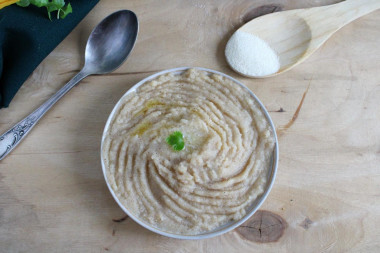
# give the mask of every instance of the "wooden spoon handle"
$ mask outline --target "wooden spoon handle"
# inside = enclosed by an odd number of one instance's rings
[[[333,5],[322,7],[325,13],[336,20],[335,21],[339,28],[340,28],[353,21],[356,19],[361,17],[380,8],[380,0],[347,0]]]
[[[316,50],[331,36],[338,30],[354,20],[380,8],[380,0],[348,0],[331,5],[313,8],[297,13],[297,14],[305,19],[311,32],[313,40],[311,40],[307,51],[303,58],[305,58]]]

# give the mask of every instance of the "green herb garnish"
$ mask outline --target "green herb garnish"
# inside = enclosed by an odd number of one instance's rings
[[[174,131],[170,136],[166,138],[166,142],[176,151],[180,151],[184,149],[185,144],[183,139],[183,135],[181,132],[177,131]]]
[[[49,19],[51,20],[51,12],[56,11],[57,11],[57,19],[61,19],[65,18],[68,14],[72,13],[72,8],[70,3],[69,2],[66,6],[64,0],[21,0],[16,4],[22,7],[26,7],[30,5],[34,5],[38,7],[46,7],[47,9]]]

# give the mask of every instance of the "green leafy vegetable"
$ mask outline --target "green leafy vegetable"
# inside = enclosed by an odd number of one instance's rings
[[[59,10],[58,9],[58,14],[61,19],[64,19],[68,14],[72,13],[72,8],[70,3],[67,4],[67,5],[63,7]]]
[[[166,142],[176,151],[180,151],[184,149],[185,144],[184,142],[182,133],[178,131],[174,131],[170,136],[166,138]]]
[[[46,7],[48,14],[49,19],[51,20],[51,12],[57,11],[57,19],[61,18],[61,19],[65,18],[68,14],[72,13],[72,8],[70,3],[69,2],[66,6],[64,0],[21,0],[16,4],[22,7],[26,7],[30,5],[34,5],[38,7]]]

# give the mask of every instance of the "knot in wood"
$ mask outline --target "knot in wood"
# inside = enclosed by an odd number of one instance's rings
[[[238,228],[237,227],[237,232],[244,238],[252,241],[260,243],[275,242],[282,236],[287,226],[287,222],[280,216],[274,213],[267,211],[263,210],[259,210],[247,221]]]

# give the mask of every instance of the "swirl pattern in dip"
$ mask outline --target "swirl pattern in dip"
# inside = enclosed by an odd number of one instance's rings
[[[269,122],[256,101],[245,89],[225,77],[195,69],[190,69],[181,74],[168,73],[142,85],[121,100],[111,120],[103,142],[103,158],[106,170],[106,178],[120,202],[134,215],[152,226],[170,233],[188,235],[209,231],[230,221],[238,220],[244,216],[248,208],[264,190],[271,157],[275,143],[274,134]],[[185,149],[181,151],[175,151],[164,141],[174,131],[179,131],[184,135]]]

